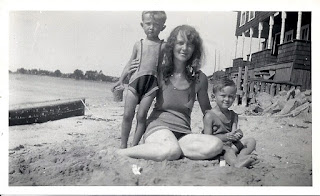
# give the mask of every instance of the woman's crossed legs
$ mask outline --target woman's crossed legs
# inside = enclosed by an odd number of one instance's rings
[[[221,153],[223,145],[222,141],[216,137],[211,135],[195,134],[188,134],[184,136],[178,141],[176,137],[170,130],[166,129],[162,129],[153,133],[147,137],[144,144],[138,145],[130,148],[122,149],[118,150],[118,154],[126,156],[133,158],[139,158],[149,160],[159,161],[168,160],[178,160],[181,156],[185,156],[188,158],[196,160],[203,160],[212,158]]]

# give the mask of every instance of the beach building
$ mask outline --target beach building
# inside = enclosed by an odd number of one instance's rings
[[[290,12],[283,11],[275,12],[245,11],[238,11],[235,35],[237,37],[236,42],[235,56],[232,67],[226,68],[226,75],[238,82],[238,93],[240,96],[257,90],[275,94],[281,90],[293,88],[299,88],[302,90],[311,89],[311,12],[300,12],[302,11]]]

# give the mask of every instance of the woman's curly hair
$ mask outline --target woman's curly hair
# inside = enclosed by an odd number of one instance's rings
[[[185,70],[187,78],[187,80],[191,81],[195,81],[195,80],[198,76],[198,71],[200,70],[201,66],[201,61],[203,57],[203,51],[202,40],[199,34],[194,27],[187,25],[180,25],[182,26],[177,26],[170,34],[167,40],[166,46],[164,52],[164,60],[162,65],[163,67],[163,77],[164,81],[168,81],[169,77],[173,74],[174,69],[173,60],[174,57],[173,50],[176,43],[178,34],[180,33],[187,38],[188,41],[194,45],[194,50],[192,55],[188,61],[187,60],[187,65]]]

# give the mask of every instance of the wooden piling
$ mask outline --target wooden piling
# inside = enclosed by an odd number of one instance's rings
[[[280,84],[276,84],[276,88],[275,95],[276,95],[280,92],[281,88],[281,85]]]
[[[243,81],[243,87],[242,102],[242,106],[247,106],[247,102],[248,98],[247,100],[248,92],[248,66],[245,66],[244,76]]]
[[[254,92],[254,83],[255,85],[254,81],[250,81],[249,89],[250,87],[249,92],[249,98],[253,98]]]
[[[236,81],[237,92],[235,101],[235,105],[239,105],[240,98],[241,86],[242,71],[242,67],[239,67],[238,71],[237,82]]]
[[[265,89],[266,83],[265,82],[261,82],[261,88],[260,92],[265,92],[266,90]]]
[[[266,83],[266,88],[265,92],[269,94],[270,94],[270,90],[271,84],[270,83]]]
[[[275,96],[276,90],[276,84],[274,83],[272,83],[270,87],[270,94],[271,96]]]

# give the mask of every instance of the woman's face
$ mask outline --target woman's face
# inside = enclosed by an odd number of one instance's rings
[[[174,56],[175,59],[182,62],[187,62],[191,57],[194,51],[194,47],[195,48],[193,44],[187,40],[186,36],[180,32],[181,33],[178,33],[176,42],[174,46],[173,52]]]

